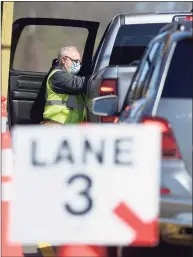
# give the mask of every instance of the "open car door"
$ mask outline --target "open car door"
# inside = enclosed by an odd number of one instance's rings
[[[71,45],[77,46],[82,54],[82,67],[79,73],[80,76],[88,76],[91,64],[96,37],[99,25],[99,22],[64,19],[48,18],[22,18],[15,21],[13,25],[10,64],[8,100],[9,125],[12,126],[18,124],[32,124],[34,123],[30,113],[32,106],[38,95],[44,79],[52,64],[53,59],[57,58],[57,54],[60,48],[64,46]]]

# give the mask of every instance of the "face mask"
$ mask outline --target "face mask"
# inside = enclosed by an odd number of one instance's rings
[[[69,70],[70,73],[73,74],[77,74],[80,70],[81,66],[80,63],[72,62],[72,64]]]

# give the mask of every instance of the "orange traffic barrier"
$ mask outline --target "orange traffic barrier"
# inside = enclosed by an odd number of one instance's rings
[[[68,246],[63,246],[57,247],[56,254],[59,257],[78,257],[82,256],[87,257],[107,257],[108,254],[107,247],[100,246],[79,245],[72,245],[70,246],[66,245]]]
[[[2,173],[1,177],[2,189],[2,200],[1,204],[2,216],[2,256],[5,257],[9,257],[16,256],[18,257],[23,256],[22,246],[20,245],[15,245],[9,244],[8,235],[9,223],[8,216],[9,208],[9,204],[11,200],[11,186],[12,176],[11,178],[12,170],[12,158],[11,141],[11,137],[9,132],[7,129],[7,118],[6,103],[6,99],[5,97],[1,97],[1,106],[2,130],[1,134],[2,156]]]

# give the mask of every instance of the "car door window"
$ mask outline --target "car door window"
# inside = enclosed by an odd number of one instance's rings
[[[134,102],[134,98],[137,86],[138,86],[138,82],[141,74],[143,71],[143,67],[144,67],[146,63],[146,59],[149,53],[150,48],[148,46],[146,50],[147,51],[145,51],[140,63],[134,75],[126,97],[125,103],[128,105],[130,105]]]
[[[135,101],[143,97],[143,90],[145,85],[144,84],[145,80],[148,75],[148,73],[152,67],[153,63],[153,61],[160,46],[160,42],[155,42],[152,46],[147,55],[144,59],[143,61],[143,65],[141,65],[139,72],[138,78],[136,82],[135,80],[136,85],[133,96],[133,101]]]
[[[57,57],[58,52],[61,47],[70,45],[75,46],[78,48],[82,55],[82,66],[79,74],[83,76],[87,75],[90,68],[96,37],[99,25],[99,22],[87,21],[81,20],[49,18],[22,18],[15,21],[13,25],[10,65],[10,70],[36,72],[47,72],[51,65],[53,59]]]
[[[52,60],[56,58],[60,48],[66,46],[76,46],[81,53],[85,52],[84,51],[85,45],[88,35],[88,30],[84,28],[68,27],[52,26],[40,25],[42,26],[29,25],[24,28],[22,32],[21,36],[18,42],[15,54],[13,65],[13,70],[21,70],[35,72],[47,72],[51,66]]]
[[[193,77],[192,73],[193,61],[193,41],[192,39],[189,39],[178,42],[175,48],[167,74],[162,93],[162,98],[192,98],[193,94]]]
[[[157,50],[158,50],[158,48],[160,45],[161,44],[157,42],[155,43],[154,43],[150,51],[148,56],[147,57],[145,61],[145,63],[141,72],[138,82],[139,86],[142,87],[143,85],[143,83],[147,75],[147,73],[148,73],[153,61],[153,59]]]
[[[151,75],[147,80],[145,84],[148,86],[144,88],[143,95],[147,97],[147,96],[154,95],[154,93],[156,93],[157,88],[157,84],[160,74],[161,76],[160,72],[162,60],[160,57],[156,62],[155,67]]]
[[[142,97],[147,97],[149,94],[154,92],[156,87],[155,82],[157,78],[158,80],[159,75],[159,71],[161,66],[161,62],[163,53],[163,49],[165,44],[163,43],[158,43],[158,47],[155,54],[150,61],[151,61],[151,65],[149,69],[143,82],[143,86]]]

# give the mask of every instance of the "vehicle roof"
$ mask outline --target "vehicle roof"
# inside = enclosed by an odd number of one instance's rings
[[[174,16],[182,14],[183,15],[192,15],[192,12],[186,11],[188,12],[181,12],[177,11],[177,12],[157,13],[159,12],[149,13],[145,13],[129,14],[118,14],[118,15],[114,17],[114,19],[119,18],[122,16],[125,20],[125,24],[136,24],[153,23],[164,23],[171,22]]]

